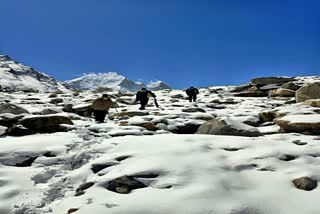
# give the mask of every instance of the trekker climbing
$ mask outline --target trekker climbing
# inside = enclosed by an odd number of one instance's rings
[[[137,92],[136,97],[136,99],[134,103],[136,103],[140,101],[140,103],[141,107],[138,109],[143,110],[144,110],[146,105],[147,105],[149,98],[150,97],[156,98],[156,96],[152,91],[145,89],[147,88],[142,88],[141,90]],[[155,102],[157,106],[156,99],[155,101]]]
[[[108,94],[103,94],[102,97],[98,98],[97,99],[93,101],[92,108],[95,119],[98,122],[103,123],[105,119],[106,113],[107,115],[109,110],[114,104]]]
[[[188,95],[189,101],[190,102],[196,102],[197,98],[197,94],[199,94],[199,93],[198,89],[192,86],[186,90],[186,94]]]

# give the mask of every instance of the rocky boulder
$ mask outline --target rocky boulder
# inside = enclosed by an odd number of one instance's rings
[[[274,120],[277,116],[276,111],[265,111],[260,113],[259,112],[259,117],[260,121],[265,122],[270,122]]]
[[[304,101],[304,103],[302,104],[314,107],[320,107],[320,99],[311,99]]]
[[[295,179],[292,181],[296,188],[307,191],[311,191],[315,189],[316,187],[317,189],[317,181],[312,179],[308,177],[303,177]]]
[[[146,121],[142,122],[132,123],[129,124],[132,125],[142,127],[150,131],[155,131],[159,129],[155,126],[155,125],[154,123]]]
[[[317,82],[313,83],[307,84],[303,86],[298,90],[296,92],[296,102],[303,102],[309,99],[320,99],[320,82]]]
[[[15,115],[10,113],[6,113],[4,114],[0,114],[0,126],[10,127],[11,126],[16,123],[22,118],[25,116],[23,115]]]
[[[16,114],[14,115],[23,114],[25,113],[28,114],[30,113],[25,109],[16,105],[8,103],[4,104],[0,104],[0,114],[7,113]]]
[[[123,176],[107,182],[102,186],[104,187],[110,191],[122,194],[127,194],[131,192],[133,190],[141,188],[146,188],[147,186],[143,183],[139,181],[133,177],[127,176]]]
[[[290,115],[279,118],[274,120],[276,124],[278,124],[284,131],[291,132],[297,132],[302,133],[307,132],[316,133],[320,133],[320,114],[315,114],[317,115]]]
[[[287,83],[294,80],[294,78],[284,77],[259,77],[261,78],[256,78],[251,80],[251,83],[255,85],[261,85],[278,84],[282,84]]]
[[[87,104],[80,104],[72,107],[72,112],[73,112],[81,116],[90,116],[92,113],[91,103]]]
[[[23,118],[20,122],[9,129],[9,133],[17,133],[18,130],[21,135],[22,135],[34,133],[52,133],[62,131],[66,131],[66,127],[60,125],[66,124],[71,125],[73,124],[69,117],[60,115],[47,115],[45,116],[34,116]]]
[[[53,114],[62,113],[62,110],[58,108],[45,108],[43,109],[39,112],[33,114],[46,115]]]
[[[204,109],[197,107],[192,107],[190,108],[186,108],[182,109],[182,112],[194,113],[195,112],[201,112],[205,113],[206,111]]]
[[[184,98],[184,95],[180,94],[174,94],[176,95],[172,95],[171,98],[176,99],[180,99]]]
[[[119,117],[129,117],[140,116],[144,116],[149,114],[148,112],[144,111],[123,111],[125,112],[120,112],[116,115]]]
[[[280,88],[292,90],[294,91],[296,91],[301,87],[299,85],[293,82],[290,82],[286,83],[280,86],[282,87]]]
[[[261,134],[257,128],[248,125],[238,121],[230,119],[231,118],[225,117],[221,117],[223,118],[217,118],[204,123],[199,128],[196,133],[199,134],[221,135],[226,135],[243,136],[254,137],[261,136]]]
[[[50,100],[49,103],[54,104],[64,103],[63,102],[65,101],[61,98],[54,98]]]
[[[272,90],[269,94],[270,97],[294,97],[295,95],[295,91],[287,89],[281,88],[277,88],[279,89]]]

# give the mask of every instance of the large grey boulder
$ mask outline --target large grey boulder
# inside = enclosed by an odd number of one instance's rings
[[[318,114],[310,115],[290,115],[275,119],[275,123],[279,125],[284,131],[289,132],[295,132],[302,133],[306,132],[315,133],[320,133],[320,115]]]
[[[90,103],[86,103],[88,104],[80,104],[72,107],[72,111],[77,114],[81,116],[90,116],[92,113],[92,107],[91,109],[92,104]]]
[[[270,97],[294,97],[295,95],[295,91],[289,89],[279,88],[278,89],[272,90],[269,94]]]
[[[314,107],[320,107],[320,99],[310,99],[305,101],[304,100],[303,104],[306,105]]]
[[[221,118],[216,118],[207,122],[206,122],[200,126],[196,133],[199,134],[221,135],[245,136],[251,137],[255,137],[260,136],[262,135],[258,129],[254,127],[250,126],[239,121],[233,120],[228,117],[223,117]]]
[[[251,83],[255,85],[261,85],[278,84],[283,84],[294,80],[294,78],[286,77],[259,77],[261,78],[256,78],[251,80]]]
[[[23,118],[19,123],[14,125],[10,127],[8,131],[9,135],[20,136],[36,133],[51,133],[63,131],[67,131],[69,129],[66,127],[62,125],[73,125],[73,123],[70,119],[69,117],[61,115],[46,115],[44,116],[34,116]]]
[[[320,82],[313,82],[315,83],[310,83],[303,86],[298,90],[296,92],[296,102],[303,102],[309,99],[320,99]]]
[[[286,83],[282,85],[281,84],[281,88],[287,89],[295,91],[296,91],[301,87],[299,85],[293,82],[289,82],[287,83]]]
[[[22,115],[17,115],[9,113],[3,113],[5,114],[0,114],[0,126],[10,127],[24,117],[24,115],[20,114]]]
[[[4,103],[6,104],[0,104],[0,114],[7,113],[16,114],[14,115],[23,114],[25,113],[28,114],[30,113],[25,109],[16,105],[8,103]]]

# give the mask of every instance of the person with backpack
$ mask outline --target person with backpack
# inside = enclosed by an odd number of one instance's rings
[[[138,109],[142,110],[145,110],[145,107],[148,103],[150,97],[156,98],[156,96],[152,91],[145,89],[147,88],[142,88],[141,90],[136,93],[136,98],[134,103],[136,103],[140,101],[140,104],[142,106]],[[155,99],[155,103],[157,106],[157,103]]]
[[[197,96],[199,93],[198,89],[192,86],[186,90],[186,94],[188,95],[189,101],[190,102],[196,102],[197,98]]]
[[[102,97],[95,99],[92,104],[92,110],[96,121],[102,123],[104,122],[106,114],[108,114],[109,109],[114,105],[114,104],[108,94],[103,94]]]

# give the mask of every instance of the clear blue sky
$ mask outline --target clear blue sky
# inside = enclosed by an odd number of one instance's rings
[[[240,84],[248,82],[250,78],[258,76],[287,75],[320,75],[320,1],[315,0],[152,0],[0,0],[1,13],[0,53],[9,55],[15,59],[62,80],[74,78],[83,73],[116,71],[134,80],[162,79],[175,87]]]

